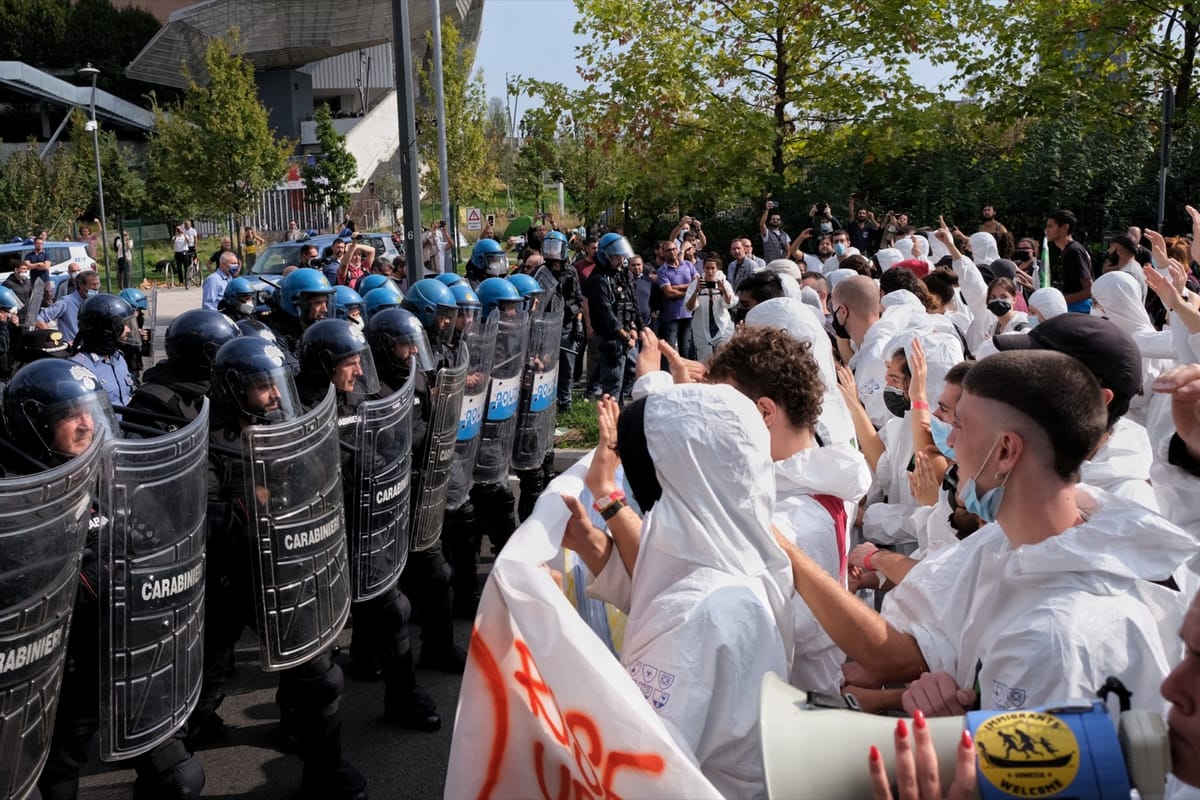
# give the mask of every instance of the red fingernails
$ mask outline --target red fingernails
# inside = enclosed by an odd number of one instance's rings
[[[896,732],[897,736],[903,739],[908,737],[908,728],[906,722],[902,719],[897,721]]]
[[[926,729],[927,725],[924,713],[920,709],[916,709],[913,714],[914,728],[922,731]]]
[[[881,759],[881,755],[880,752],[876,746],[872,745],[869,751],[869,756],[870,762],[875,763],[879,763]]]
[[[973,749],[973,742],[972,737],[969,731],[964,729],[961,739],[961,747],[965,749]]]

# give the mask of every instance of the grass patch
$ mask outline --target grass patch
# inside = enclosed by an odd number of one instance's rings
[[[559,411],[556,420],[556,428],[562,430],[562,434],[555,437],[555,446],[562,448],[574,448],[589,449],[596,446],[598,439],[598,426],[596,404],[577,395],[569,411]]]

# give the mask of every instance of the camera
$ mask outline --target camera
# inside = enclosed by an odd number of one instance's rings
[[[701,281],[700,284],[702,289],[714,289],[718,288],[718,282],[714,281]]]

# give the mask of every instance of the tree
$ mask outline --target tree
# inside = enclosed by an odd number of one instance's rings
[[[236,53],[238,41],[235,31],[229,40],[215,39],[206,48],[206,67],[212,81],[203,88],[188,76],[189,86],[180,102],[165,110],[154,103],[155,126],[147,143],[151,182],[159,187],[159,197],[166,209],[201,216],[243,215],[250,213],[259,194],[277,184],[285,172],[289,155],[294,151],[295,141],[277,138],[267,123],[267,111],[256,98],[253,70],[249,62]]]
[[[486,96],[481,73],[471,74],[475,50],[463,46],[457,29],[447,17],[441,25],[442,69],[446,117],[445,121],[450,199],[452,204],[483,200],[498,188],[493,166],[487,162],[484,134],[484,122],[486,114]],[[422,164],[426,167],[426,194],[435,194],[440,178],[435,110],[433,104],[435,93],[431,80],[432,66],[431,57],[416,71],[424,102],[417,116],[428,121],[418,127],[418,146]],[[426,38],[432,54],[432,34]]]
[[[120,145],[112,131],[102,129],[99,134],[101,169],[104,181],[106,214],[120,226],[125,218],[135,215],[145,207],[147,198],[146,184],[143,175],[144,166],[132,147]],[[77,108],[72,114],[70,129],[70,151],[81,186],[86,192],[87,215],[89,219],[99,215],[99,209],[94,160],[94,146],[91,132],[86,129],[87,117]],[[114,228],[110,225],[110,234]]]
[[[66,238],[72,222],[87,202],[87,178],[79,173],[77,162],[67,148],[59,147],[45,161],[39,157],[39,147],[32,142],[27,146],[10,154],[0,167],[0,235],[6,240],[14,236],[27,236],[43,228]]]
[[[345,136],[334,129],[332,114],[327,105],[322,103],[315,111],[316,135],[320,151],[311,164],[307,162],[302,166],[302,176],[306,185],[306,192],[314,199],[324,203],[332,214],[338,208],[344,209],[350,202],[349,192],[357,176],[357,163],[355,158],[345,147]]]

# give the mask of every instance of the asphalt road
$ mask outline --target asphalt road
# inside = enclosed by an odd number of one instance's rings
[[[345,756],[367,777],[371,798],[441,798],[461,677],[418,669],[417,681],[433,695],[443,720],[441,731],[431,734],[415,732],[382,721],[383,684],[359,682],[347,676],[341,707]],[[220,745],[197,753],[208,775],[204,796],[214,798],[235,797],[262,800],[296,797],[302,766],[298,758],[281,752],[278,742],[278,710],[274,699],[277,678],[258,669],[256,640],[248,632],[238,644],[235,671],[227,685],[228,696],[219,710],[228,728],[228,738]],[[128,797],[135,773],[119,764],[103,764],[94,750],[80,785],[82,800],[122,800]],[[161,344],[166,325],[179,313],[200,306],[200,290],[158,291],[158,333],[155,341]],[[467,647],[471,625],[467,622],[456,622],[456,638],[461,646]],[[350,630],[345,630],[340,641],[343,649],[338,661],[346,665]],[[414,648],[419,639],[414,629]]]

